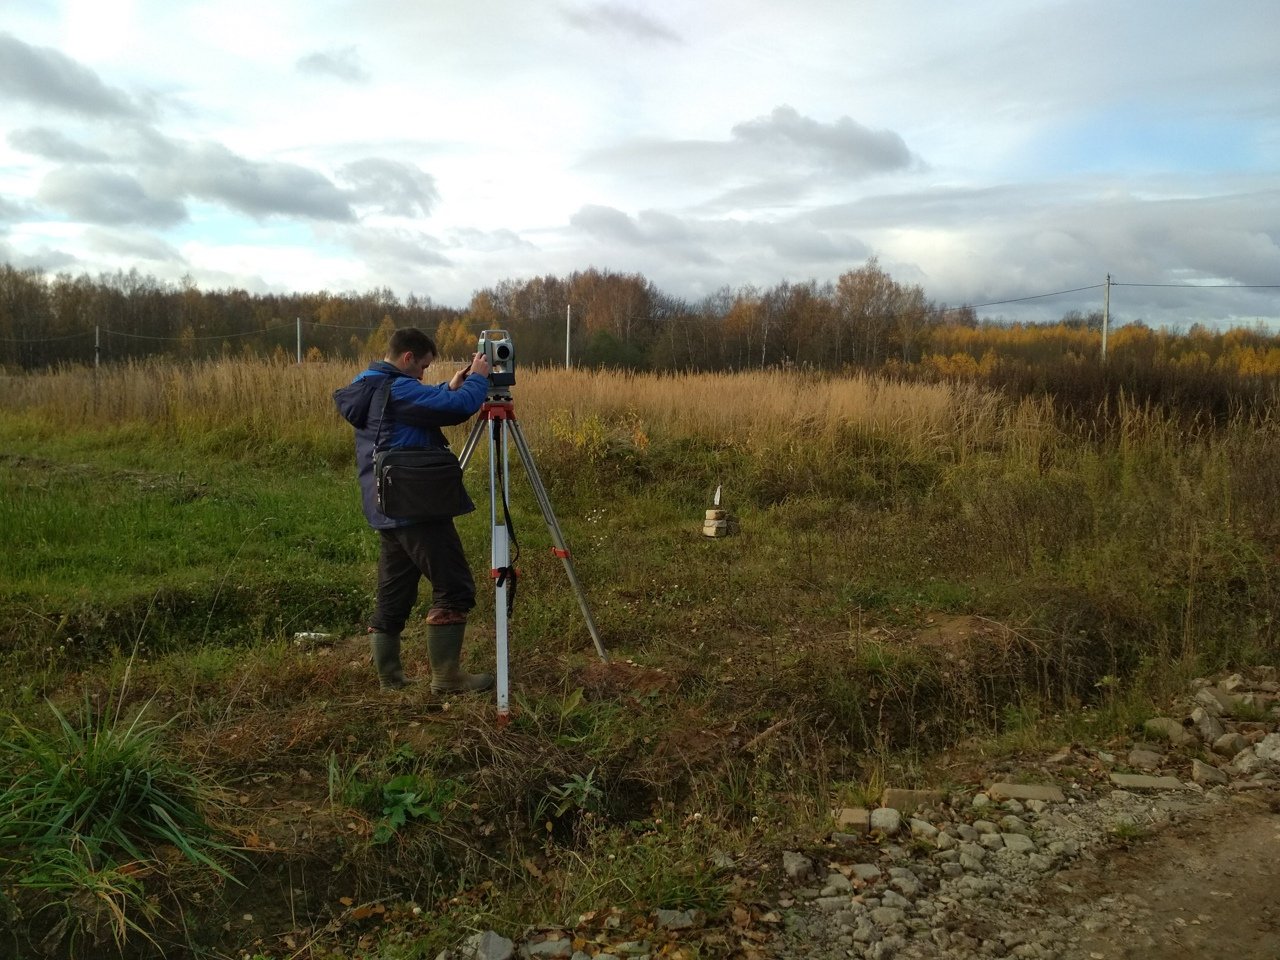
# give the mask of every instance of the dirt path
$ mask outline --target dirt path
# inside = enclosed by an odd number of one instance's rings
[[[1081,934],[1063,960],[1149,960],[1172,958],[1191,960],[1276,960],[1280,955],[1280,813],[1280,803],[1273,796],[1238,797],[1229,807],[1164,830],[1131,848],[1061,873],[1047,883],[1046,895],[1064,897],[1054,912],[1077,919]]]

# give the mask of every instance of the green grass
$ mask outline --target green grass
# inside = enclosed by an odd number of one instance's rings
[[[50,723],[43,696],[65,703],[127,690],[120,709],[132,718],[146,701],[168,727],[138,726],[154,757],[215,775],[234,795],[239,834],[301,837],[289,850],[256,851],[253,897],[268,902],[294,881],[273,874],[273,857],[291,857],[312,898],[295,909],[312,928],[338,923],[327,945],[338,955],[370,932],[332,915],[334,902],[420,903],[422,913],[377,938],[382,956],[432,956],[486,925],[508,934],[613,908],[640,919],[659,905],[716,911],[739,895],[712,862],[717,849],[766,859],[780,847],[823,837],[832,806],[876,799],[884,785],[927,784],[930,752],[974,740],[989,757],[1120,736],[1197,671],[1278,660],[1276,530],[1268,503],[1273,454],[1248,433],[1126,441],[1054,435],[1033,458],[1012,447],[909,446],[862,430],[818,444],[669,436],[651,422],[643,446],[604,418],[528,432],[613,665],[600,665],[531,490],[518,465],[510,482],[522,573],[510,637],[515,719],[498,732],[488,703],[437,703],[422,693],[387,699],[374,692],[362,626],[372,606],[377,541],[362,518],[351,465],[317,427],[313,442],[291,445],[270,436],[269,420],[155,434],[127,425],[102,431],[52,430],[29,416],[1,414],[0,465],[0,534],[19,547],[0,555],[0,706],[12,712],[11,739],[33,730],[94,740],[92,723]],[[53,845],[44,861],[47,903],[74,887],[104,906],[101,922],[149,929],[155,879],[130,872],[123,839],[110,839],[95,860],[68,858],[88,844]],[[468,477],[479,511],[458,521],[481,597],[468,630],[467,658],[486,667],[493,656],[483,457]],[[702,514],[718,484],[739,529],[724,540],[701,536]],[[259,945],[220,940],[218,917],[245,912],[210,900],[205,944],[271,954]],[[129,810],[120,827],[138,855],[161,840]],[[411,672],[424,661],[420,625],[411,622],[404,645]],[[297,647],[293,632],[330,632],[332,646]],[[186,862],[221,861],[216,848],[193,845]],[[57,821],[55,793],[51,805],[29,821]],[[302,809],[307,823],[272,827]]]

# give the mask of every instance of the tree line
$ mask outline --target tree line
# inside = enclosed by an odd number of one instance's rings
[[[663,292],[641,275],[594,269],[502,282],[475,292],[465,309],[442,306],[414,294],[402,299],[388,289],[342,293],[251,294],[239,289],[202,290],[188,279],[173,285],[133,271],[89,277],[0,266],[0,365],[16,370],[70,363],[116,362],[154,357],[189,359],[235,356],[294,358],[300,321],[306,357],[357,360],[380,355],[391,328],[416,325],[434,336],[443,357],[461,358],[473,351],[479,331],[498,327],[512,332],[521,364],[559,364],[565,362],[566,308],[571,311],[569,354],[575,364],[636,369],[725,370],[791,366],[815,370],[870,369],[906,375],[1026,381],[1032,372],[1060,366],[1066,375],[1083,364],[1098,366],[1102,349],[1102,312],[1069,312],[1051,325],[979,321],[973,309],[932,302],[919,285],[899,283],[872,259],[827,283],[783,281],[769,288],[724,288],[694,304]],[[1156,369],[1273,381],[1280,377],[1280,337],[1261,328],[1214,331],[1194,325],[1186,332],[1149,328],[1139,321],[1110,330],[1108,362],[1115,369]]]

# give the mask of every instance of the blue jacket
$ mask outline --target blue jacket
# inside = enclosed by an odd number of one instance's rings
[[[427,386],[403,373],[391,363],[378,360],[346,386],[335,391],[333,396],[339,412],[355,429],[357,471],[366,518],[373,529],[391,529],[409,525],[416,521],[390,519],[377,509],[374,473],[375,441],[379,450],[449,447],[441,427],[462,423],[478,412],[486,399],[489,383],[484,375],[471,373],[456,392],[449,390],[447,384]],[[385,388],[389,386],[384,422],[382,406]]]

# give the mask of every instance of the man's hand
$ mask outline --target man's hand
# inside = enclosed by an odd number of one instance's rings
[[[490,367],[487,356],[483,353],[475,353],[469,366],[457,371],[449,381],[448,387],[451,391],[459,389],[470,373],[479,373],[488,377]]]

